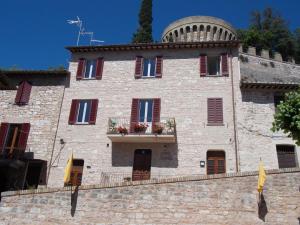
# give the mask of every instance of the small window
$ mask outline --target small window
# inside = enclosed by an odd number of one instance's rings
[[[156,60],[154,59],[148,59],[144,58],[143,63],[143,77],[155,77],[155,68]]]
[[[220,57],[218,56],[209,56],[207,57],[208,59],[208,75],[213,76],[219,76],[221,75],[220,70]]]
[[[151,99],[141,99],[139,102],[139,122],[152,122],[153,108],[153,100]]]
[[[276,95],[274,96],[274,100],[275,112],[279,111],[278,110],[278,105],[282,103],[284,100],[284,96],[282,95]]]
[[[31,83],[27,82],[28,81],[24,81],[20,83],[18,87],[16,96],[15,101],[16,104],[19,105],[24,105],[28,104],[30,97],[32,87]]]
[[[76,123],[89,123],[90,114],[91,110],[91,100],[81,100],[79,101],[77,117]]]
[[[94,79],[96,74],[96,60],[86,60],[86,64],[85,68],[84,77],[86,79]]]
[[[278,161],[279,165],[279,168],[292,168],[296,167],[296,160],[295,147],[291,145],[278,145],[276,146],[277,152]]]
[[[207,173],[208,175],[215,174],[221,174],[226,172],[225,161],[225,152],[221,151],[208,151],[207,154]]]

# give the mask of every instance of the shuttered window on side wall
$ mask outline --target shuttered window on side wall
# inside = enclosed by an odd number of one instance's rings
[[[208,125],[223,125],[223,99],[221,98],[208,98],[207,101],[207,105]]]
[[[15,103],[18,105],[25,105],[29,103],[30,96],[31,92],[32,86],[28,81],[25,81],[21,82],[18,88],[15,100]]]

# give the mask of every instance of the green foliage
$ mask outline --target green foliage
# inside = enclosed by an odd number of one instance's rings
[[[254,11],[251,15],[251,23],[248,29],[238,31],[238,38],[242,41],[246,48],[249,46],[255,46],[259,53],[262,49],[269,49],[272,55],[275,51],[281,53],[282,57],[286,61],[290,58],[295,56],[295,40],[294,35],[290,31],[287,23],[285,19],[281,17],[279,13],[274,13],[271,8],[267,8],[261,13],[258,11]]]
[[[295,57],[295,59],[296,63],[300,64],[300,28],[299,28],[295,31],[294,36],[296,44]]]
[[[153,22],[152,13],[152,0],[142,0],[141,9],[140,8],[139,19],[139,27],[136,32],[136,33],[133,34],[132,43],[149,43],[153,42],[152,31],[152,20]]]
[[[275,115],[274,116],[274,120],[272,130],[273,132],[281,130],[294,140],[296,141],[297,145],[299,145],[300,147],[300,89],[297,91],[291,92],[286,94],[285,96],[285,100],[278,105],[278,109]]]

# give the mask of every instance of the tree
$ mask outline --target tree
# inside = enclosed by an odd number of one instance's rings
[[[152,0],[142,0],[141,9],[140,8],[139,19],[139,27],[136,32],[136,33],[133,34],[132,42],[135,43],[149,43],[153,42],[152,31],[152,20],[153,22],[152,13]]]
[[[294,91],[286,94],[285,97],[284,101],[283,101],[278,105],[278,109],[274,116],[274,120],[272,130],[273,132],[281,130],[294,140],[296,141],[296,144],[300,146],[300,88],[298,91]]]
[[[252,12],[250,20],[250,25],[248,29],[238,31],[238,37],[243,43],[245,48],[252,46],[256,47],[257,51],[259,52],[263,49],[269,49],[272,55],[275,51],[280,53],[285,61],[295,56],[295,40],[293,35],[290,31],[287,22],[283,19],[279,13],[274,13],[272,8],[267,8],[261,13],[257,11]]]
[[[295,32],[294,36],[295,40],[296,49],[295,52],[295,59],[296,63],[300,64],[300,28],[298,28]]]

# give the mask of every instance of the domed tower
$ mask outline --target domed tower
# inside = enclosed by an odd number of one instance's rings
[[[235,30],[232,25],[221,19],[213,17],[205,16],[192,16],[190,17],[186,17],[178,20],[170,24],[164,31],[162,37],[162,42],[192,42],[213,41],[229,41],[237,39],[237,34]]]

